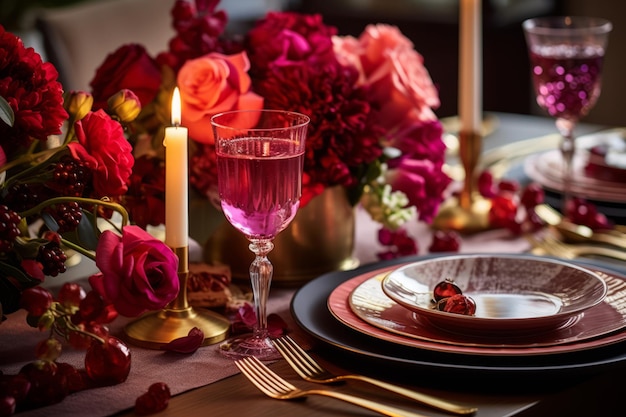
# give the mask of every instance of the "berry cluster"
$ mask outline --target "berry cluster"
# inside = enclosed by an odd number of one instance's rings
[[[117,313],[93,291],[86,293],[82,287],[75,283],[66,283],[60,290],[55,301],[50,291],[38,286],[23,290],[20,302],[21,307],[27,310],[27,320],[29,324],[42,330],[49,329],[51,334],[36,345],[35,352],[36,360],[24,366],[16,375],[0,375],[0,415],[9,416],[17,411],[44,406],[60,402],[68,395],[74,392],[94,387],[118,384],[126,380],[130,372],[131,360],[129,348],[119,339],[109,334],[106,324],[116,317]],[[84,369],[77,369],[72,365],[59,361],[63,348],[63,342],[76,349],[85,350]]]
[[[461,289],[450,279],[446,279],[440,282],[434,287],[433,294],[433,298],[436,310],[457,314],[473,316],[476,310],[476,302],[470,297],[463,294]]]
[[[21,233],[19,227],[21,220],[20,216],[14,211],[10,209],[5,205],[0,205],[0,255],[5,254],[13,249],[15,240]]]
[[[92,170],[83,162],[75,159],[71,156],[67,155],[55,164],[52,179],[47,185],[62,195],[78,197],[83,196],[86,186],[92,182]]]

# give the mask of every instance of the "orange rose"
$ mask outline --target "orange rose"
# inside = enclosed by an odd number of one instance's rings
[[[222,112],[232,110],[250,109],[251,110],[263,108],[263,98],[251,91],[251,80],[247,72],[251,66],[246,53],[242,52],[234,55],[225,55],[217,53],[211,53],[199,58],[187,61],[179,71],[177,79],[177,83],[181,93],[181,99],[183,123],[189,130],[190,137],[199,142],[213,144],[214,140],[210,119],[213,115]]]

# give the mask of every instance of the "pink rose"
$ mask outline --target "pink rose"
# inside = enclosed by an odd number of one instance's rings
[[[251,91],[251,80],[247,72],[251,66],[245,52],[232,55],[225,55],[217,53],[211,53],[200,58],[187,61],[182,67],[178,74],[177,82],[180,89],[183,119],[183,123],[189,130],[190,137],[198,142],[207,143],[215,143],[209,118],[218,113],[231,110],[251,109],[250,110],[263,108],[263,98]]]
[[[432,120],[436,118],[432,110],[440,105],[437,91],[423,63],[423,57],[415,50],[411,41],[403,35],[397,27],[383,24],[368,25],[358,39],[347,37],[334,37],[333,41],[337,58],[346,65],[354,65],[361,72],[360,81],[369,87],[372,100],[381,104],[380,122],[386,127],[390,128],[403,119],[407,113],[414,113],[421,120]]]
[[[101,109],[95,112],[91,112],[80,121],[76,123],[76,135],[79,143],[70,143],[70,149],[75,158],[86,162],[94,171],[93,186],[98,197],[106,196],[113,197],[123,195],[127,190],[127,183],[132,171],[134,160],[132,156],[132,147],[124,135],[123,129],[119,123],[113,120]]]
[[[118,313],[124,316],[131,317],[153,310],[159,310],[175,299],[179,292],[178,265],[178,259],[169,247],[137,226],[125,226],[121,237],[111,231],[104,231],[100,237],[96,251],[96,264],[102,273],[91,276],[89,281],[93,289],[107,302],[113,304]]]

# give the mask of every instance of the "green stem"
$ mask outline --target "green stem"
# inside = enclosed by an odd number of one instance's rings
[[[128,213],[124,207],[118,203],[90,198],[63,196],[49,199],[23,212],[19,213],[22,218],[30,216],[39,213],[46,207],[67,202],[76,202],[80,204],[99,205],[118,212],[122,217],[122,227],[129,223],[129,217]]]

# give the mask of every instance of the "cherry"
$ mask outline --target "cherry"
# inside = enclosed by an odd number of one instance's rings
[[[35,352],[38,359],[50,361],[54,361],[60,356],[62,349],[62,345],[57,339],[53,338],[48,338],[41,341],[36,345]]]
[[[451,279],[446,279],[446,280],[438,283],[434,288],[433,293],[433,297],[436,302],[438,302],[442,299],[450,297],[453,295],[460,294],[463,292]]]
[[[131,364],[131,352],[127,345],[118,338],[109,335],[104,338],[104,343],[94,340],[85,355],[85,367],[88,375],[97,385],[114,385],[125,381],[129,375]]]
[[[26,309],[29,315],[38,317],[44,314],[52,304],[53,300],[52,294],[47,290],[39,286],[35,286],[24,290],[21,295],[20,304],[22,308]]]
[[[433,253],[440,252],[458,252],[460,248],[461,243],[461,239],[459,234],[455,231],[451,230],[438,230],[434,232],[431,244],[429,247],[429,252]]]
[[[84,377],[83,373],[78,370],[70,364],[62,362],[57,362],[57,366],[58,372],[66,378],[68,393],[73,393],[87,388],[87,384]]]
[[[158,382],[151,385],[146,393],[143,394],[136,399],[135,408],[135,413],[139,415],[145,415],[159,412],[165,409],[168,405],[171,394],[169,387],[164,383]]]
[[[516,193],[519,190],[520,186],[518,182],[514,180],[506,179],[502,179],[498,184],[498,189],[499,193],[506,192],[512,193]]]
[[[50,361],[38,360],[26,365],[18,372],[23,375],[29,380],[31,385],[26,398],[23,402],[30,406],[37,407],[54,404],[62,401],[68,394],[67,385],[65,375],[59,373],[56,363]]]
[[[503,196],[497,196],[492,199],[492,205],[489,214],[489,223],[494,227],[510,228],[512,223],[516,223],[515,219],[517,214],[517,204],[511,198]]]
[[[31,384],[27,377],[21,374],[17,374],[15,375],[2,375],[0,382],[0,397],[7,396],[14,398],[17,405],[18,404],[26,399],[31,386]]]
[[[65,283],[61,288],[57,296],[57,300],[66,308],[77,307],[80,305],[81,300],[85,298],[86,294],[84,289],[80,285],[76,283]]]
[[[450,297],[440,300],[437,305],[437,309],[441,311],[457,314],[467,315],[471,316],[475,314],[476,309],[476,305],[474,300],[470,297],[466,295],[462,294],[455,294]]]
[[[0,417],[5,417],[11,416],[15,413],[16,407],[16,401],[14,397],[8,395],[2,396],[0,394]]]
[[[536,183],[529,183],[524,189],[521,196],[521,202],[528,212],[533,211],[534,207],[544,202],[545,197],[545,193],[543,189],[540,184]]]

